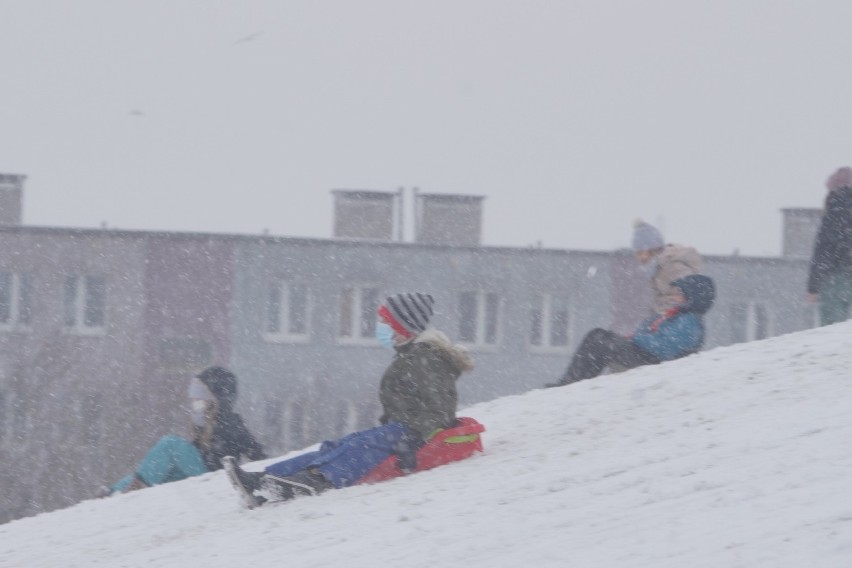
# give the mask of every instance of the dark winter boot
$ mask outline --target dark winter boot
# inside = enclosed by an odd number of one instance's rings
[[[274,500],[289,500],[299,496],[315,496],[333,487],[331,483],[316,469],[301,471],[286,477],[281,477],[265,474],[261,483],[261,489],[269,492]]]
[[[236,462],[235,458],[231,456],[226,456],[222,461],[224,467],[232,469],[232,470],[242,486],[247,490],[251,492],[259,489],[261,480],[264,475],[264,472],[249,472],[242,470]]]
[[[260,472],[247,472],[241,469],[237,463],[235,458],[231,456],[227,456],[222,459],[222,463],[230,482],[234,488],[240,495],[245,505],[250,509],[257,507],[263,503],[266,499],[254,495],[254,491],[260,489],[264,473]]]

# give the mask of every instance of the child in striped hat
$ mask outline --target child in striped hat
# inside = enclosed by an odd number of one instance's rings
[[[388,297],[385,302],[378,310],[379,320],[376,330],[376,337],[384,345],[390,347],[403,344],[425,331],[434,312],[433,307],[434,301],[431,295],[418,293],[407,293]]]
[[[250,508],[262,503],[266,495],[276,500],[285,500],[301,495],[314,495],[329,489],[346,487],[357,483],[389,456],[396,455],[399,467],[404,473],[417,470],[416,451],[437,432],[455,426],[457,401],[456,381],[462,373],[473,369],[473,362],[464,347],[452,344],[447,336],[428,326],[433,314],[434,300],[431,295],[419,293],[404,293],[388,297],[379,309],[376,336],[384,344],[395,349],[396,355],[382,377],[379,392],[383,413],[380,426],[351,434],[337,440],[325,441],[318,450],[267,466],[263,472],[245,472],[230,458],[225,458],[225,466],[232,483]]]

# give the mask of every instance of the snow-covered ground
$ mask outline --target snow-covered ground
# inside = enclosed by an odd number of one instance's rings
[[[604,377],[563,388],[536,391],[470,407],[462,412],[486,424],[485,452],[467,461],[377,485],[356,487],[252,511],[243,510],[222,472],[104,500],[87,501],[72,508],[0,525],[0,568],[140,567],[377,567],[558,567],[797,568],[852,567],[852,322],[763,341],[718,349],[672,363]]]

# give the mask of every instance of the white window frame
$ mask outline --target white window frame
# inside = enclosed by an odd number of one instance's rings
[[[337,409],[337,415],[335,419],[336,432],[339,436],[343,436],[357,429],[359,420],[359,414],[357,405],[352,400],[341,400]]]
[[[767,304],[753,300],[749,300],[733,304],[744,313],[744,318],[736,323],[742,326],[743,342],[748,342],[770,338],[774,336],[774,322],[772,317],[772,313]],[[759,308],[763,308],[766,319],[766,332],[765,337],[757,337],[757,312]]]
[[[11,408],[9,420],[11,420],[11,424],[8,428],[8,433],[15,437],[26,440],[32,437],[32,417],[33,413],[27,411],[28,406],[18,393],[13,393],[9,400],[7,408]]]
[[[338,295],[338,322],[336,336],[337,343],[341,345],[349,345],[381,347],[375,336],[375,324],[377,320],[377,311],[381,303],[382,294],[380,286],[369,284],[355,284],[343,287]],[[364,313],[364,304],[367,290],[375,294],[376,305],[371,307],[371,315],[366,323],[362,317]],[[344,295],[348,290],[352,291],[352,299],[348,315],[343,312]],[[350,321],[346,335],[342,333],[345,321],[344,316]],[[368,324],[365,329],[364,323]]]
[[[463,290],[458,293],[456,307],[459,318],[459,342],[465,346],[482,350],[496,350],[501,343],[504,299],[501,295],[495,292],[480,289],[478,290]],[[472,341],[464,336],[462,329],[464,315],[461,308],[462,294],[473,294],[476,299],[476,312],[473,330],[474,337]],[[494,341],[486,341],[488,316],[489,296],[496,298],[497,304],[494,316]]]
[[[531,352],[542,354],[552,353],[562,355],[570,351],[574,337],[574,302],[572,296],[560,294],[539,293],[534,296],[532,307],[529,314],[527,343]],[[567,312],[567,319],[565,323],[565,329],[566,345],[553,345],[552,340],[552,334],[554,321],[553,306],[556,298],[564,301]],[[541,321],[541,341],[538,345],[533,343],[532,330],[532,310],[539,310]]]
[[[67,333],[96,336],[105,334],[107,322],[107,280],[105,275],[101,274],[88,273],[86,274],[72,274],[66,275],[63,281],[63,306],[64,328]],[[103,279],[103,304],[100,308],[102,321],[94,325],[86,323],[86,311],[92,307],[88,303],[89,297],[90,279]],[[75,279],[75,295],[72,300],[68,295],[68,286],[71,279]],[[69,300],[74,303],[69,306]]]
[[[33,288],[32,276],[27,273],[23,273],[11,271],[5,271],[1,273],[9,276],[10,293],[9,302],[9,318],[5,321],[0,321],[0,331],[25,331],[31,328],[33,312],[32,298]],[[25,309],[28,313],[28,321],[22,321],[22,316]],[[27,280],[27,286],[22,285]],[[25,298],[24,294],[24,289],[27,293]]]
[[[309,343],[312,329],[311,318],[313,303],[310,287],[307,283],[291,281],[284,279],[275,279],[270,281],[266,289],[266,300],[264,304],[263,321],[263,336],[266,341],[280,343]],[[295,286],[304,287],[305,301],[304,311],[305,313],[304,332],[296,333],[290,331],[293,313],[291,306],[292,291]],[[273,314],[271,295],[276,288],[279,294],[278,299],[277,314]],[[277,317],[277,322],[278,331],[269,331],[269,325],[272,317]]]
[[[300,447],[305,444],[309,436],[309,426],[307,418],[307,410],[310,406],[305,399],[299,400],[291,400],[285,405],[285,409],[282,416],[283,426],[283,439],[286,445]],[[297,423],[294,418],[300,418]]]
[[[766,339],[773,336],[773,330],[774,326],[772,321],[771,312],[766,304],[751,300],[747,302],[746,311],[746,318],[745,322],[746,326],[746,341],[752,341],[760,339]],[[766,320],[766,332],[764,337],[757,338],[757,312],[759,308],[763,309]]]

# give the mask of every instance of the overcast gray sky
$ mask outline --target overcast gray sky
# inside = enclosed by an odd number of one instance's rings
[[[28,224],[94,227],[104,221],[117,228],[207,231],[331,237],[333,187],[385,190],[416,186],[423,192],[485,194],[484,244],[606,250],[627,245],[636,216],[660,225],[669,241],[695,245],[705,253],[777,255],[781,244],[781,207],[821,207],[826,177],[839,165],[852,164],[852,3],[848,0],[583,0],[545,1],[467,0],[416,2],[399,0],[77,1],[0,0],[0,172],[28,174],[23,220]]]

